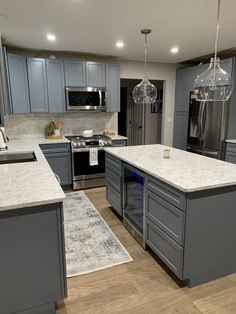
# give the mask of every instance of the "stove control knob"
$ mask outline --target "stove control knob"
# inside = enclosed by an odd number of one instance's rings
[[[107,143],[109,146],[112,146],[112,141],[110,140],[108,140]]]
[[[84,143],[83,141],[81,144],[81,147],[85,147],[86,145],[85,141]]]
[[[105,141],[103,140],[99,140],[99,146],[104,146],[105,145]]]

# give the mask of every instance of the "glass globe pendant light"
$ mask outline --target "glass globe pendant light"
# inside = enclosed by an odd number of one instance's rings
[[[145,75],[143,79],[139,84],[135,86],[132,93],[133,99],[136,104],[153,104],[156,100],[157,94],[157,90],[155,86],[148,81],[147,74],[147,35],[151,33],[151,29],[141,29],[141,34],[145,35],[145,44],[144,42],[145,50]]]
[[[215,44],[215,51],[214,58],[211,58],[209,67],[206,71],[201,74],[197,76],[194,82],[194,90],[196,97],[197,101],[227,101],[230,97],[232,93],[234,85],[234,82],[230,74],[223,70],[220,66],[220,60],[217,56],[218,41],[219,31],[220,4],[220,0],[218,0],[217,22]]]

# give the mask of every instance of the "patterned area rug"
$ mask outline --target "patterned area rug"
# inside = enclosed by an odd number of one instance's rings
[[[64,202],[64,219],[65,239],[66,259],[67,277],[71,277],[88,273],[100,270],[124,263],[131,262],[133,259],[119,241],[108,226],[96,209],[82,191],[72,192],[66,194],[66,198]]]

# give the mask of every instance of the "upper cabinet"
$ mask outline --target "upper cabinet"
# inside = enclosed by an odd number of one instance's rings
[[[30,111],[29,98],[28,83],[27,72],[27,67],[26,58],[24,57],[12,54],[8,54],[8,58],[9,80],[9,84],[11,99],[12,109],[13,113],[29,113]]]
[[[55,112],[55,113],[66,112],[65,95],[65,86],[98,87],[106,87],[107,93],[107,112],[120,112],[120,65],[116,64],[95,62],[88,62],[76,60],[65,60],[55,59],[55,60],[40,58],[29,58],[9,53],[7,55],[7,66],[6,88],[8,97],[10,97],[10,105],[7,110],[2,115],[6,115],[10,113],[32,113]]]
[[[94,62],[86,62],[86,70],[87,86],[92,87],[105,87],[105,65],[104,63]]]
[[[65,80],[65,85],[68,86],[86,86],[86,75],[85,73],[86,69],[85,62],[80,61],[68,60],[64,60]]]
[[[47,87],[46,68],[45,59],[39,58],[28,58],[27,61],[28,66],[29,88],[31,111],[31,112],[36,113],[44,112],[48,112],[48,96]]]
[[[46,71],[47,75],[48,91],[49,111],[52,112],[65,112],[65,83],[64,78],[63,61],[61,60],[46,60]]]
[[[107,112],[119,112],[120,110],[120,65],[118,64],[106,64],[106,79],[107,99]]]

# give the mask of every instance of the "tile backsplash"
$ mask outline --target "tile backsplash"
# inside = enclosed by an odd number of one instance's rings
[[[17,114],[6,117],[5,129],[6,133],[9,138],[19,138],[40,137],[44,136],[44,129],[47,124],[52,120],[57,122],[62,121],[64,124],[64,128],[61,132],[66,135],[77,134],[81,134],[85,128],[93,128],[95,133],[101,133],[105,130],[113,130],[117,133],[117,115],[116,113],[76,112],[71,113],[53,114]]]

